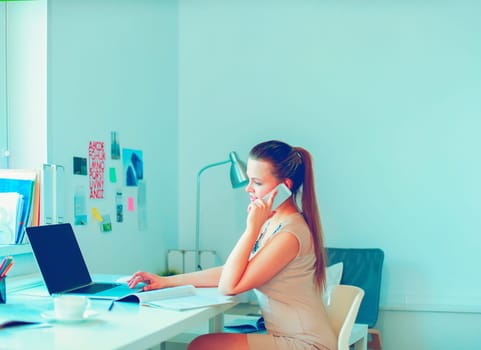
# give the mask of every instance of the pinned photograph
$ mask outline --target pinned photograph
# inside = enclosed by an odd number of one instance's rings
[[[76,175],[87,175],[87,160],[86,158],[78,157],[73,157],[73,173]]]
[[[116,160],[120,159],[120,146],[118,132],[114,131],[112,131],[111,134],[111,159]]]
[[[125,176],[125,186],[138,186],[138,182],[143,179],[143,162],[142,151],[129,149],[123,149],[122,155],[124,172]]]
[[[101,232],[111,232],[112,230],[112,225],[110,217],[111,216],[107,214],[102,217],[102,222],[100,222],[100,228]]]

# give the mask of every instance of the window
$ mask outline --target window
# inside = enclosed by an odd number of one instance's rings
[[[8,148],[8,133],[7,116],[6,89],[6,40],[7,36],[6,23],[6,3],[0,3],[0,168],[4,168],[8,167],[7,159],[5,153]]]
[[[14,1],[0,2],[0,168],[39,169],[47,161],[46,121],[46,0],[36,1]],[[14,246],[0,246],[0,256],[8,254],[20,254],[26,252],[25,248]]]
[[[46,162],[46,17],[46,0],[32,2],[14,1],[0,3],[0,129],[0,168],[40,168],[42,163]]]

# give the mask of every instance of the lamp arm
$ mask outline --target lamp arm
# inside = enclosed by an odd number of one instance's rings
[[[200,169],[197,174],[196,191],[196,219],[195,242],[195,261],[197,270],[201,270],[200,261],[200,192],[201,176],[203,172],[210,168],[226,164],[231,162],[231,159],[223,161],[214,163],[207,165]]]
[[[197,184],[199,184],[200,180],[200,178],[203,172],[210,168],[218,166],[229,163],[232,161],[230,160],[231,159],[223,161],[214,163],[207,165],[200,169],[197,175]]]

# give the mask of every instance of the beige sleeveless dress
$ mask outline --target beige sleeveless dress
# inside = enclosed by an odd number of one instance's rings
[[[290,232],[297,237],[300,247],[298,255],[287,266],[268,282],[255,290],[265,322],[267,334],[247,334],[249,349],[256,350],[264,350],[277,349],[282,350],[293,349],[297,350],[318,349],[337,350],[337,340],[328,321],[322,298],[322,290],[317,288],[314,278],[314,267],[315,257],[309,228],[300,212],[289,216],[274,230],[274,234],[281,232]],[[257,244],[250,258],[263,247]],[[264,232],[270,222],[266,222],[263,228]]]

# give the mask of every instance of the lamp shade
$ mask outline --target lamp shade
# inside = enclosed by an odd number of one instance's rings
[[[238,158],[236,153],[233,150],[229,155],[231,163],[230,174],[230,180],[233,188],[238,188],[244,186],[248,183],[248,176],[247,176],[245,164]]]

